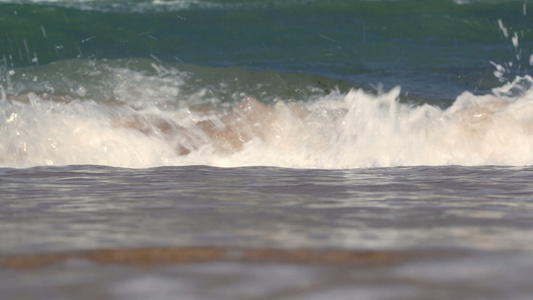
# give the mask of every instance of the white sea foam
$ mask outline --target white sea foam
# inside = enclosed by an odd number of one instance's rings
[[[300,168],[347,168],[428,165],[533,165],[533,79],[528,76],[519,78],[488,95],[478,96],[466,92],[459,96],[451,107],[444,109],[426,104],[421,106],[399,103],[400,87],[378,95],[355,89],[345,94],[337,92],[303,102],[285,102],[281,100],[274,104],[265,105],[253,99],[246,99],[232,108],[223,109],[212,106],[162,105],[154,98],[169,96],[180,98],[179,84],[170,86],[166,80],[159,81],[147,76],[142,87],[138,90],[116,83],[115,95],[119,101],[111,103],[31,94],[8,97],[1,101],[0,122],[0,167],[27,167],[41,165],[94,164],[127,167],[148,167],[166,165],[210,165],[227,167],[261,165]],[[122,78],[129,83],[141,74],[137,73],[126,76],[121,68]]]
[[[148,12],[161,10],[168,11],[177,11],[186,10],[195,7],[205,8],[222,6],[219,4],[209,2],[194,0],[156,0],[134,1],[123,1],[101,0],[79,0],[75,1],[69,0],[0,0],[0,3],[12,3],[23,4],[32,3],[48,5],[54,5],[78,9],[84,10],[105,11],[103,12],[114,11],[141,12]]]

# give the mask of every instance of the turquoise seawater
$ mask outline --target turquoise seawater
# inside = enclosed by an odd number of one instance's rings
[[[486,92],[499,85],[492,74],[494,68],[489,61],[501,64],[512,62],[509,77],[526,74],[530,69],[529,56],[532,52],[532,23],[528,9],[529,1],[454,1],[450,0],[426,1],[320,1],[300,0],[278,1],[191,1],[21,1],[0,1],[0,53],[4,71],[28,66],[45,65],[67,59],[88,59],[93,60],[142,58],[159,62],[209,66],[319,75],[330,79],[342,81],[340,85],[372,87],[381,83],[388,89],[401,84],[404,94],[425,98],[452,101],[462,91]],[[513,47],[511,39],[516,31],[520,47]],[[500,28],[499,21],[507,28],[509,36],[505,37]],[[216,75],[219,81],[225,77],[223,73]],[[336,84],[327,82],[328,89]]]

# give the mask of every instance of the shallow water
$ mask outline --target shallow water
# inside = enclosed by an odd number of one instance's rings
[[[530,255],[478,255],[474,257],[463,257],[405,263],[391,267],[373,266],[307,265],[268,263],[213,263],[169,266],[153,269],[144,269],[115,265],[100,266],[84,261],[70,261],[51,267],[29,271],[2,271],[0,287],[5,297],[13,299],[144,299],[148,298],[167,299],[249,299],[416,299],[529,299],[532,292],[530,275],[533,268]]]
[[[167,167],[137,170],[92,166],[40,167],[28,169],[2,169],[0,192],[2,196],[2,242],[0,252],[6,254],[33,252],[80,250],[94,248],[206,245],[287,248],[342,248],[358,250],[377,249],[451,249],[460,248],[501,251],[505,250],[522,251],[530,250],[533,244],[531,209],[531,168],[489,167],[416,167],[339,170],[304,170],[260,167],[240,168],[217,168],[201,166]]]
[[[0,190],[2,197],[0,251],[4,256],[38,253],[64,253],[94,249],[135,249],[141,247],[163,247],[216,246],[230,248],[313,249],[317,250],[342,249],[358,252],[364,251],[419,252],[425,255],[398,262],[357,264],[353,265],[233,262],[215,262],[145,268],[121,265],[104,265],[82,260],[69,260],[58,264],[25,271],[2,269],[0,289],[7,299],[49,299],[59,297],[82,299],[140,299],[146,298],[169,299],[179,295],[187,299],[336,299],[356,296],[360,299],[448,299],[453,296],[465,299],[525,299],[532,292],[529,274],[533,269],[531,253],[533,242],[533,202],[531,198],[531,168],[515,167],[405,167],[343,170],[305,170],[261,167],[239,168],[217,168],[201,166],[125,169],[95,166],[1,169]]]

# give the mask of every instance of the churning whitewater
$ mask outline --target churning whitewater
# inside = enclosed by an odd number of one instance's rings
[[[110,22],[107,27],[115,28],[114,22],[127,7],[106,1],[72,5],[67,1],[34,1],[47,20],[55,20],[47,26],[33,24],[39,29],[33,43],[12,33],[1,37],[3,48],[0,70],[0,167],[21,168],[44,165],[99,165],[136,168],[163,166],[205,165],[222,167],[265,166],[332,169],[432,165],[497,165],[520,166],[533,165],[533,80],[529,73],[533,58],[518,42],[528,34],[512,27],[516,18],[488,22],[472,17],[478,45],[453,27],[446,30],[455,40],[444,48],[434,41],[445,38],[411,30],[411,13],[399,13],[404,31],[388,31],[396,26],[394,18],[379,18],[379,24],[346,17],[353,23],[337,21],[343,35],[324,31],[332,21],[327,15],[340,13],[335,5],[309,3],[311,12],[325,18],[310,37],[309,30],[295,31],[289,35],[263,35],[263,40],[250,43],[241,35],[215,56],[200,35],[190,33],[198,30],[211,38],[215,36],[211,31],[221,21],[248,22],[233,13],[250,10],[277,16],[280,9],[292,14],[292,7],[301,2],[240,5],[235,6],[207,1],[134,2],[130,17],[139,14],[146,18],[168,18],[169,28],[138,31],[134,28],[119,35],[106,36],[107,30],[80,33],[73,43],[71,32],[52,37],[52,31],[78,21],[77,16],[88,10]],[[386,10],[364,1],[346,5],[355,12],[364,7],[377,15],[392,10],[401,12],[400,3],[391,2]],[[500,65],[501,57],[482,57],[507,42],[511,42],[509,62]],[[11,21],[15,23],[36,13],[23,6],[11,5]],[[460,4],[441,2],[442,6],[457,14],[456,24],[443,15],[445,22],[465,26]],[[201,21],[205,10],[212,10],[214,20],[206,25]],[[441,28],[440,23],[426,23],[428,16],[421,14],[420,21],[430,28]],[[493,41],[482,47],[482,40],[499,34],[503,40]],[[388,45],[398,34],[410,42]],[[260,32],[272,24],[266,16],[264,25],[254,28]],[[264,56],[250,69],[249,62],[260,53]],[[302,38],[310,45],[311,53],[300,47]],[[527,22],[526,3],[518,13]],[[459,54],[453,51],[461,41],[466,44]],[[181,39],[169,41],[167,32],[172,32]],[[232,36],[238,29],[231,27],[225,37]],[[372,88],[373,84],[382,82],[386,88]],[[507,6],[493,8],[501,13]],[[496,69],[488,78],[488,68]],[[82,21],[78,28],[89,28]],[[383,57],[373,55],[378,49]],[[130,57],[123,57],[123,51],[130,53]],[[430,63],[421,57],[431,56]],[[438,60],[447,55],[449,60]]]
[[[160,166],[203,165],[230,167],[262,165],[295,168],[350,168],[429,165],[505,165],[520,166],[533,164],[533,105],[532,78],[528,76],[520,77],[487,95],[476,95],[465,91],[447,108],[427,104],[419,105],[399,101],[401,87],[375,94],[356,87],[344,93],[336,90],[320,95],[312,95],[306,100],[278,99],[268,102],[242,93],[235,96],[237,101],[229,105],[205,100],[206,90],[201,88],[185,96],[180,96],[186,85],[186,74],[151,64],[159,73],[155,76],[123,68],[110,68],[116,81],[112,83],[112,99],[99,99],[87,94],[87,87],[80,86],[69,95],[30,92],[13,95],[3,90],[0,114],[0,134],[3,138],[0,148],[0,166],[21,168],[42,165],[78,165],[85,164],[140,168]],[[172,79],[161,75],[162,71],[173,74]]]

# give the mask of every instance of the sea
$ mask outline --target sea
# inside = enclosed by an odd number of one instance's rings
[[[0,299],[331,299],[532,299],[533,286],[533,1],[493,0],[0,0]],[[122,251],[126,254],[142,250],[223,249],[225,257],[198,262],[166,262],[147,266],[116,259],[108,263],[90,257],[94,251]],[[341,253],[360,258],[370,253],[400,259],[330,260]],[[298,260],[297,253],[316,253],[316,259]],[[257,259],[244,259],[243,253],[260,253]],[[9,264],[16,258],[32,266]],[[48,264],[45,257],[60,257]]]

